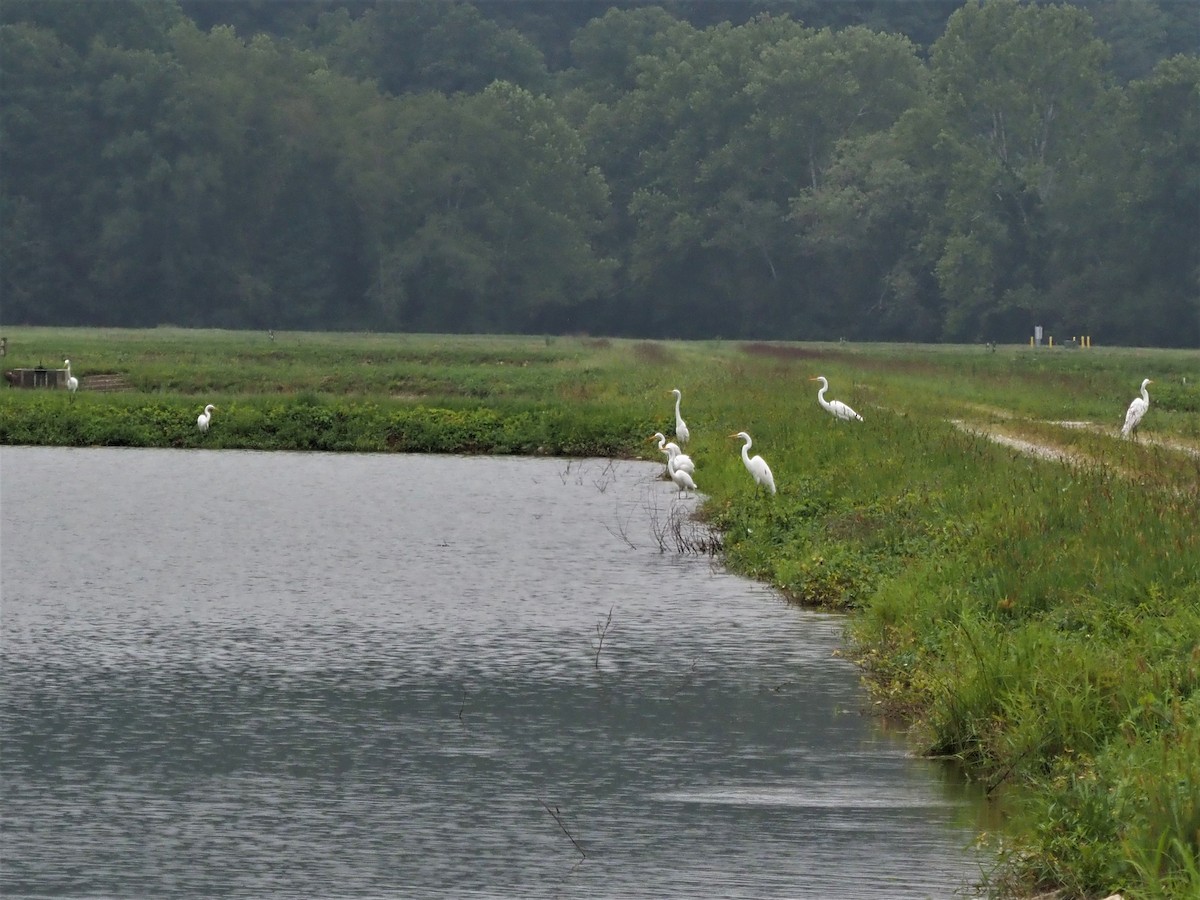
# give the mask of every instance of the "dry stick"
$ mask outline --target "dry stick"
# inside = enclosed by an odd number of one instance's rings
[[[539,801],[550,815],[552,816],[583,858],[587,857],[585,850],[571,834],[563,822],[557,806],[552,809],[545,801],[539,798]]]
[[[610,459],[598,479],[594,479],[593,483],[600,493],[604,494],[610,484],[617,480],[615,469],[615,460]]]
[[[611,622],[613,608],[611,606],[602,629],[599,623],[596,624],[596,629],[598,636],[598,641],[594,661],[594,667],[598,670],[598,662],[603,643]]]
[[[619,538],[631,549],[636,550],[637,548],[628,535],[628,525],[633,515],[633,510],[628,514],[623,521],[620,517],[620,504],[618,500],[617,509],[616,532],[612,527],[605,525],[606,530],[612,535]]]

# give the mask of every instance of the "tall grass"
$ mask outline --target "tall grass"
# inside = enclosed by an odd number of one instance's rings
[[[1052,887],[1081,898],[1121,890],[1131,899],[1200,895],[1200,459],[1186,451],[1200,445],[1200,354],[1162,351],[1049,351],[879,346],[638,342],[559,338],[261,334],[181,331],[119,332],[15,329],[5,367],[71,358],[76,373],[123,372],[138,389],[130,394],[99,395],[0,390],[0,442],[355,450],[637,455],[661,459],[645,438],[674,427],[672,387],[680,387],[707,518],[723,530],[727,565],[770,583],[796,602],[848,611],[848,641],[881,710],[908,718],[919,750],[957,758],[1012,813],[997,890],[1016,894]],[[1070,450],[1070,465],[1032,458],[955,426],[956,419]],[[779,494],[757,494],[730,432],[747,430],[775,473]],[[1114,431],[1143,376],[1156,379],[1141,442],[1119,441]],[[829,376],[832,395],[860,410],[864,423],[838,423],[817,406],[811,375]],[[201,437],[193,421],[205,401],[219,405],[211,432]],[[1093,422],[1093,428],[1063,428],[1061,420]]]

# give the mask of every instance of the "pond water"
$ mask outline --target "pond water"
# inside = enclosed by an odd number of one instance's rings
[[[842,620],[796,609],[753,582],[724,573],[707,557],[660,551],[659,539],[682,501],[658,465],[588,460],[4,447],[0,452],[0,704],[3,896],[264,897],[945,897],[970,893],[984,860],[971,846],[981,800],[947,769],[907,754],[903,740],[872,724],[854,666],[838,658]]]

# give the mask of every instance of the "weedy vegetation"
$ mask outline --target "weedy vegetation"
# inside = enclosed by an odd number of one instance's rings
[[[646,437],[674,429],[672,387],[680,387],[704,501],[699,532],[676,520],[657,524],[661,550],[721,553],[726,566],[769,583],[797,603],[847,612],[847,649],[860,663],[878,713],[907,720],[917,750],[956,759],[1007,814],[992,892],[1015,896],[1053,889],[1066,897],[1200,897],[1200,354],[1180,351],[759,343],[686,343],[535,337],[232,333],[162,329],[141,332],[10,328],[7,367],[59,364],[68,355],[82,383],[79,393],[0,389],[0,443],[314,450],[461,452],[635,457],[663,461]],[[755,491],[729,433],[750,430],[780,489],[773,498]],[[1151,407],[1136,441],[1116,437],[1125,409],[1144,377],[1153,378]],[[817,406],[814,374],[830,378],[829,396],[849,402],[866,421],[837,422]],[[135,389],[124,393],[90,393],[87,375],[121,372]],[[1054,461],[995,442],[1001,435],[1061,453]],[[209,401],[218,407],[210,432],[200,435],[194,418]],[[692,546],[706,532],[720,541]]]

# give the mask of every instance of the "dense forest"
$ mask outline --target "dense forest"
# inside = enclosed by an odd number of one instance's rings
[[[0,0],[0,317],[8,324],[577,333],[662,337],[1025,342],[1037,323],[1059,337],[1088,333],[1096,343],[1200,347],[1200,6],[1188,0],[1098,0],[1094,2],[791,0],[630,3],[534,0],[294,0]]]

